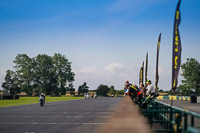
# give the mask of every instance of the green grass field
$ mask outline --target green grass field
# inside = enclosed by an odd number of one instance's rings
[[[20,97],[19,99],[15,100],[0,100],[0,107],[14,106],[19,105],[29,104],[38,103],[39,105],[39,97]],[[83,99],[83,97],[76,97],[70,96],[54,97],[46,96],[46,102],[50,102],[61,101],[70,100]]]

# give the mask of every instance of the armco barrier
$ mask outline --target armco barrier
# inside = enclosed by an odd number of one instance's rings
[[[159,96],[158,95],[157,100],[173,100],[171,99],[176,100],[190,101],[190,96]]]
[[[144,110],[143,111],[144,115],[148,117],[148,119],[152,126],[155,123],[160,123],[164,129],[165,130],[157,130],[156,132],[183,133],[200,133],[200,127],[199,123],[200,119],[200,114],[194,113],[195,112],[186,111],[182,109],[163,103],[159,101],[156,101],[152,102],[148,109]],[[199,125],[194,125],[197,124]]]
[[[135,105],[129,96],[125,96],[122,100],[118,106],[115,110],[115,112],[114,112],[106,123],[108,123],[99,127],[99,129],[97,129],[96,133],[150,133],[151,131],[150,127],[147,120],[141,113],[138,109],[137,105]]]
[[[200,96],[198,96],[197,99],[197,103],[200,103]]]

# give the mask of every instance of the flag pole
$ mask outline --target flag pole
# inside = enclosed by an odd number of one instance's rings
[[[181,41],[179,33],[179,28],[178,28],[180,24],[181,20],[180,9],[179,11],[181,0],[179,0],[176,8],[174,22],[173,39],[172,56],[172,87],[171,92],[172,96],[171,101],[171,106],[173,106],[173,95],[175,94],[175,90],[177,86],[178,80],[178,76],[181,64],[181,52],[182,50],[181,45]]]
[[[147,76],[148,72],[148,50],[146,54],[146,59],[145,72],[145,95],[146,97],[146,93],[147,89],[146,91],[147,86],[146,83],[148,80]]]
[[[157,45],[157,49],[156,62],[156,72],[155,81],[155,85],[156,93],[158,90],[158,85],[159,77],[158,70],[159,58],[159,54],[160,44],[161,38],[161,34],[160,32]]]

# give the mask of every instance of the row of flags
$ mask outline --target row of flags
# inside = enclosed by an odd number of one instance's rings
[[[181,21],[180,10],[180,6],[181,0],[179,0],[176,8],[174,22],[173,38],[172,61],[172,90],[176,91],[175,90],[177,86],[178,80],[178,76],[181,64],[181,50],[182,52],[180,36],[179,31],[179,26]],[[159,35],[157,46],[156,66],[155,83],[155,89],[158,90],[159,73],[158,72],[159,57],[159,53],[161,38],[161,32]],[[142,66],[140,69],[139,78],[139,84],[143,84],[144,76],[143,78],[144,72],[144,63],[143,61]],[[148,72],[148,51],[146,55],[145,72],[145,84],[148,80],[147,76]]]

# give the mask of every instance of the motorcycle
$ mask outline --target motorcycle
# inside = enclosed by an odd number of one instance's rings
[[[97,95],[95,94],[94,98],[97,99]]]
[[[40,96],[39,98],[40,106],[44,106],[45,101],[45,97],[41,95]]]
[[[94,95],[95,94],[91,94],[91,99],[93,99]]]
[[[154,93],[150,94],[145,100],[144,98],[142,102],[140,102],[139,107],[143,109],[147,109],[148,105],[157,97],[160,95],[157,93]]]
[[[153,93],[148,96],[149,97],[143,98],[143,96],[141,92],[137,86],[131,86],[129,90],[130,91],[125,94],[128,95],[129,95],[134,103],[138,105],[139,108],[146,109],[151,102],[157,97],[160,95],[157,93]]]

